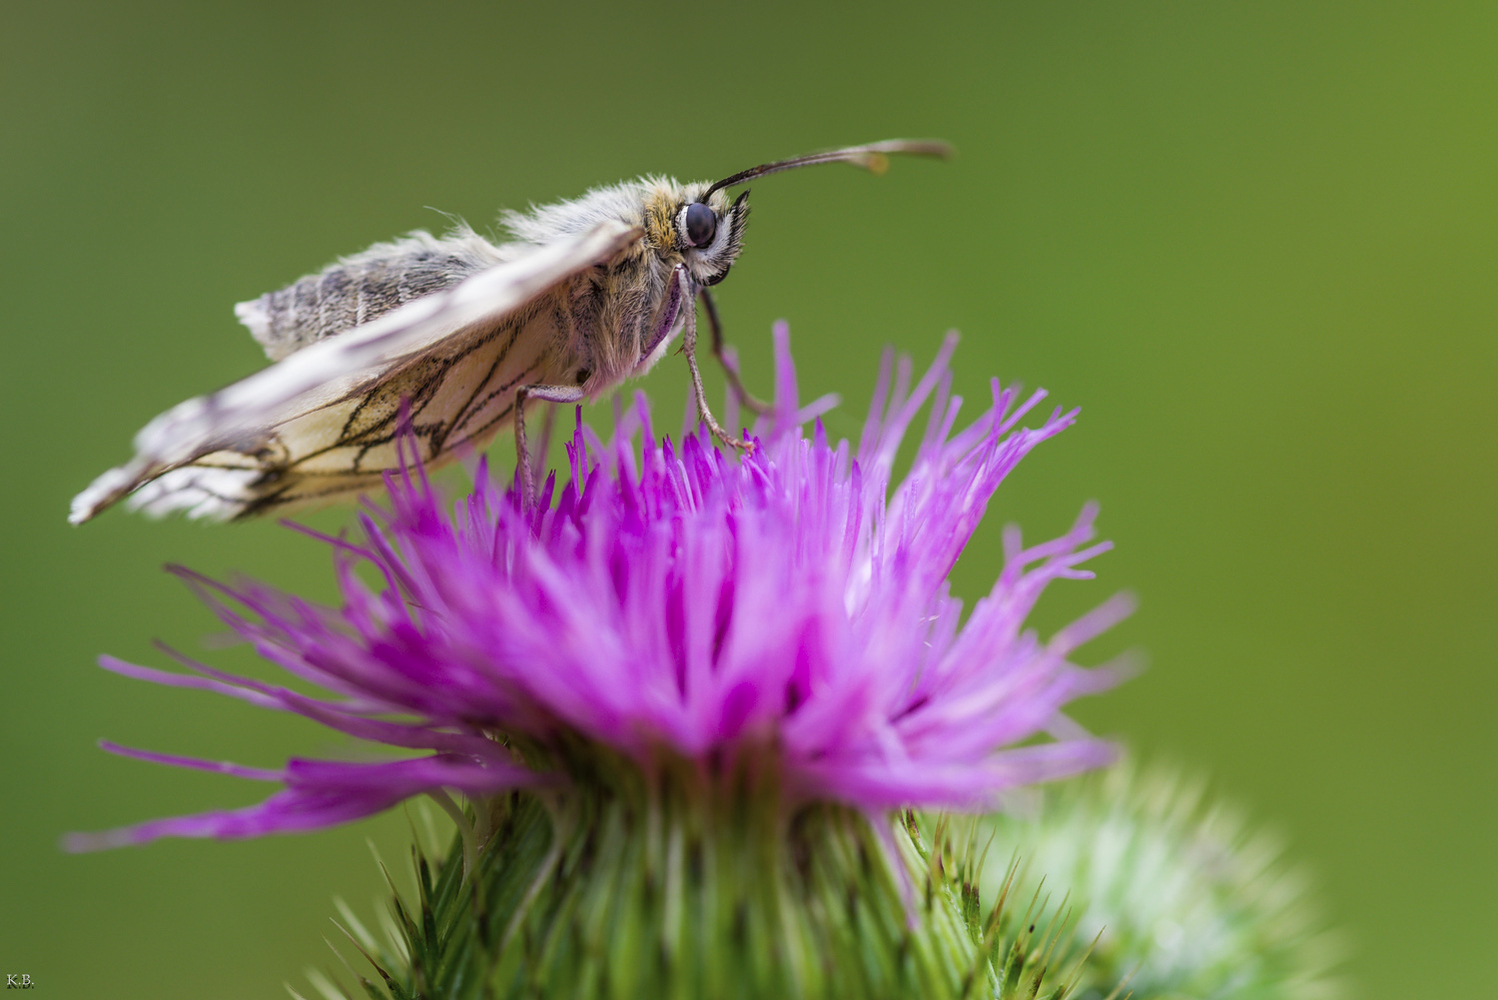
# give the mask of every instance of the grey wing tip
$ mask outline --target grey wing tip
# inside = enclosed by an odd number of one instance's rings
[[[123,466],[110,469],[98,477],[72,500],[68,519],[71,524],[79,525],[93,518],[116,502],[132,489],[134,477]]]
[[[227,521],[236,519],[246,514],[254,497],[250,485],[259,475],[258,470],[194,467],[173,468],[140,485],[127,500],[128,508],[158,519],[179,512],[190,520]]]
[[[75,525],[85,523],[124,498],[129,509],[159,518],[174,512],[182,512],[187,518],[221,521],[240,517],[248,508],[248,481],[258,474],[253,470],[185,468],[169,469],[155,476],[138,474],[133,465],[109,469],[72,500],[68,522]]]

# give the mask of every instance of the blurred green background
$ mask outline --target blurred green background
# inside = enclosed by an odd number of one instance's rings
[[[1143,649],[1151,669],[1077,713],[1090,726],[1211,774],[1215,785],[1291,836],[1293,856],[1317,870],[1330,914],[1356,941],[1349,968],[1365,998],[1488,995],[1498,922],[1495,520],[1498,10],[1492,3],[1097,3],[684,5],[142,4],[0,5],[0,270],[5,288],[3,679],[0,972],[29,974],[51,997],[274,997],[327,955],[335,894],[367,914],[381,885],[364,840],[398,862],[406,820],[398,814],[342,831],[248,843],[175,842],[82,857],[58,853],[60,833],[257,800],[264,787],[112,758],[93,748],[96,738],[271,767],[286,755],[339,749],[314,727],[204,694],[151,688],[95,669],[101,651],[160,666],[154,636],[196,651],[216,625],[158,566],[176,560],[214,574],[243,570],[316,595],[330,591],[326,551],[270,522],[221,528],[111,514],[78,530],[64,523],[69,496],[127,454],[131,433],[166,406],[255,370],[263,359],[229,308],[380,238],[446,223],[435,208],[486,226],[500,207],[561,198],[643,171],[710,179],[782,154],[894,136],[944,136],[961,149],[953,163],[900,161],[881,180],[838,166],[757,181],[746,253],[719,298],[752,385],[768,390],[770,322],[790,319],[806,391],[845,394],[833,431],[855,433],[885,343],[928,358],[949,326],[963,331],[957,388],[979,398],[990,373],[1045,386],[1083,419],[1020,467],[958,571],[957,590],[971,599],[994,579],[1001,523],[1017,519],[1033,539],[1056,534],[1094,496],[1117,551],[1094,564],[1102,580],[1056,591],[1039,618],[1050,629],[1118,588],[1140,594],[1142,610],[1091,654]],[[645,383],[672,428],[684,401],[685,365],[668,358]]]

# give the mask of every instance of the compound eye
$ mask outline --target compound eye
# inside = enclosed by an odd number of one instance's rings
[[[713,210],[703,203],[692,203],[687,208],[685,214],[685,227],[688,243],[695,248],[701,248],[710,245],[713,241],[716,233],[717,217]]]

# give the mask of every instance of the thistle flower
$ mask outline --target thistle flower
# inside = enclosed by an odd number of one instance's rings
[[[374,813],[425,792],[458,821],[462,861],[435,883],[422,861],[420,919],[398,902],[404,943],[379,958],[392,994],[455,995],[479,982],[502,995],[872,995],[960,996],[993,971],[989,941],[948,884],[926,879],[926,911],[951,934],[913,938],[916,889],[928,855],[892,813],[910,807],[986,808],[1008,790],[1107,763],[1114,752],[1061,715],[1069,700],[1113,684],[1114,672],[1072,664],[1072,650],[1129,612],[1127,600],[1112,599],[1044,643],[1023,621],[1050,580],[1092,576],[1079,565],[1109,547],[1091,542],[1095,509],[1090,505],[1062,538],[1026,549],[1011,528],[998,581],[965,619],[945,580],[1001,481],[1029,450],[1072,424],[1077,412],[1053,411],[1035,430],[1018,426],[1044,396],[991,386],[991,406],[960,431],[948,367],[953,337],[912,388],[910,362],[887,355],[859,446],[830,443],[817,417],[830,402],[800,406],[785,326],[776,327],[776,402],[741,460],[716,452],[704,431],[656,441],[642,396],[604,444],[580,422],[568,446],[571,481],[558,492],[554,476],[533,506],[479,472],[473,492],[449,509],[417,466],[389,479],[389,503],[360,513],[360,540],[332,539],[343,606],[321,607],[258,583],[229,585],[177,571],[258,654],[331,695],[316,698],[175,656],[192,676],[102,659],[107,670],[168,685],[214,690],[264,707],[297,713],[354,738],[431,755],[380,764],[293,760],[281,771],[260,771],[114,747],[134,757],[282,782],[284,789],[253,808],[169,819],[70,840],[74,850],[113,846],[169,835],[229,838],[323,827]],[[890,486],[901,442],[927,402],[931,411],[907,476]],[[648,948],[643,959],[620,944],[620,935]]]
[[[649,771],[668,755],[726,771],[751,760],[772,769],[791,802],[837,801],[873,814],[904,807],[982,808],[1007,789],[1106,763],[1113,751],[1059,718],[1065,702],[1113,683],[1111,672],[1076,667],[1067,655],[1127,612],[1127,601],[1115,598],[1045,643],[1023,628],[1024,618],[1051,579],[1091,577],[1077,565],[1111,546],[1091,544],[1095,511],[1090,505],[1064,537],[1026,550],[1011,528],[1000,579],[964,623],[945,580],[998,485],[1025,454],[1072,423],[1077,412],[1054,411],[1036,430],[1015,427],[1046,394],[1038,390],[1023,402],[994,381],[992,407],[954,434],[961,399],[949,397],[951,338],[912,391],[908,360],[885,364],[858,451],[801,430],[829,401],[800,410],[786,328],[776,328],[777,402],[752,455],[735,462],[712,448],[703,434],[655,443],[643,396],[606,446],[580,424],[568,448],[573,477],[556,502],[532,513],[480,471],[475,490],[450,513],[419,468],[391,479],[389,507],[361,513],[362,544],[333,539],[343,607],[327,609],[253,582],[229,586],[177,568],[229,627],[268,660],[336,695],[322,699],[223,672],[176,654],[197,676],[163,672],[105,657],[102,667],[166,685],[214,690],[265,707],[295,712],[351,736],[437,756],[375,765],[294,760],[282,771],[261,771],[104,745],[114,753],[284,783],[285,790],[251,809],[165,820],[72,841],[74,848],[110,846],[170,835],[230,838],[332,825],[379,811],[411,795],[449,787],[471,797],[568,780],[568,758],[580,744],[607,747]],[[907,428],[929,398],[931,416],[908,476],[891,492],[890,475]],[[361,562],[378,570],[384,586],[371,589],[355,571]],[[1049,730],[1067,734],[1058,741],[1011,748]],[[646,446],[637,461],[631,440],[643,428]]]

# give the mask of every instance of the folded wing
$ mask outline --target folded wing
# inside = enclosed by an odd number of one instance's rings
[[[457,439],[478,441],[500,421],[497,391],[537,362],[520,339],[527,307],[573,275],[612,258],[639,238],[641,230],[610,220],[580,236],[541,247],[513,261],[495,265],[445,290],[428,294],[343,333],[311,343],[265,369],[212,394],[187,400],[150,421],[136,436],[133,460],[102,475],[74,499],[69,521],[82,524],[130,493],[132,507],[157,514],[183,509],[189,516],[227,519],[377,484],[381,473],[395,464],[391,426],[403,398],[414,410],[442,406],[444,424],[428,423],[424,458],[433,458]],[[444,377],[459,365],[476,374],[472,392]]]

